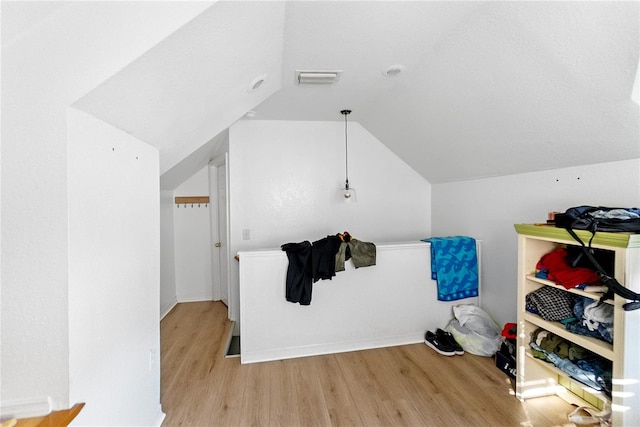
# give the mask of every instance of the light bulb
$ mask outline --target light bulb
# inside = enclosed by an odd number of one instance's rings
[[[340,199],[345,202],[348,203],[353,203],[357,202],[357,193],[355,188],[351,187],[346,187],[346,186],[340,189]]]

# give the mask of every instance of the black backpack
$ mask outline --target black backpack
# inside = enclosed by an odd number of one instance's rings
[[[567,228],[592,231],[590,232],[594,233],[598,231],[609,232],[640,232],[640,209],[636,208],[618,208],[586,206],[571,207],[564,213],[557,213],[554,220],[556,227]]]
[[[640,210],[636,208],[614,208],[585,206],[571,207],[564,213],[556,214],[554,222],[556,227],[564,228],[581,246],[583,252],[597,271],[601,281],[609,289],[600,300],[613,299],[613,294],[617,294],[630,301],[622,306],[625,311],[640,309],[640,295],[623,286],[613,277],[607,273],[593,255],[591,244],[597,231],[610,232],[640,232]],[[591,231],[592,235],[587,246],[573,230],[575,229]]]

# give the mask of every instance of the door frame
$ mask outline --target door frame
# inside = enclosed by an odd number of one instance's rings
[[[229,247],[229,185],[228,152],[209,161],[209,192],[211,204],[210,215],[211,244],[212,246],[211,254],[212,276],[211,280],[212,284],[214,300],[221,300],[223,285],[227,289],[228,317],[230,317],[230,310],[232,306],[229,275],[230,256]],[[226,222],[220,225],[220,219],[218,213],[218,201],[219,201],[217,172],[219,166],[225,166],[225,176],[226,184],[224,189],[225,193],[226,207]],[[226,236],[225,241],[221,241],[219,233],[220,227],[224,227]],[[220,262],[220,251],[225,251],[226,255],[226,262]],[[215,243],[220,241],[222,245],[218,250],[214,247]],[[222,283],[222,277],[226,277],[225,283]],[[227,274],[222,274],[224,268]]]

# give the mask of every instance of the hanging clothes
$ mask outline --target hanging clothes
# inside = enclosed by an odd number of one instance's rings
[[[308,241],[297,243],[287,243],[282,245],[281,249],[286,252],[289,262],[286,279],[286,300],[290,302],[297,303],[301,305],[309,305],[311,301],[312,289],[312,281],[313,277],[311,255],[311,243]]]
[[[324,280],[330,280],[334,277],[336,272],[335,267],[335,261],[341,242],[340,238],[335,235],[331,235],[317,241],[313,242],[311,251],[312,261],[313,281],[314,283],[321,279]]]
[[[344,261],[352,258],[356,268],[376,265],[376,246],[372,243],[358,241],[346,233],[326,237],[316,241],[312,244],[308,241],[297,243],[288,243],[281,245],[281,249],[286,252],[289,262],[286,279],[286,300],[303,305],[310,305],[312,293],[313,284],[319,280],[331,280],[337,271],[344,271]]]
[[[376,265],[376,247],[374,243],[360,241],[350,236],[348,232],[337,235],[341,241],[341,243],[335,258],[335,272],[345,271],[345,262],[351,258],[356,268],[371,266]]]

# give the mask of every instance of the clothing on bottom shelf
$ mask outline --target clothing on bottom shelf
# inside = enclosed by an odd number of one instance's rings
[[[571,362],[569,359],[560,357],[554,353],[549,352],[543,349],[533,342],[529,344],[535,351],[540,352],[546,355],[546,359],[559,369],[571,377],[580,382],[596,390],[607,391],[607,387],[603,378],[595,375],[593,372],[589,372],[582,369],[577,365]]]
[[[551,363],[573,378],[595,389],[610,393],[611,387],[611,362],[559,336],[538,327],[531,335],[530,345],[534,357]]]

